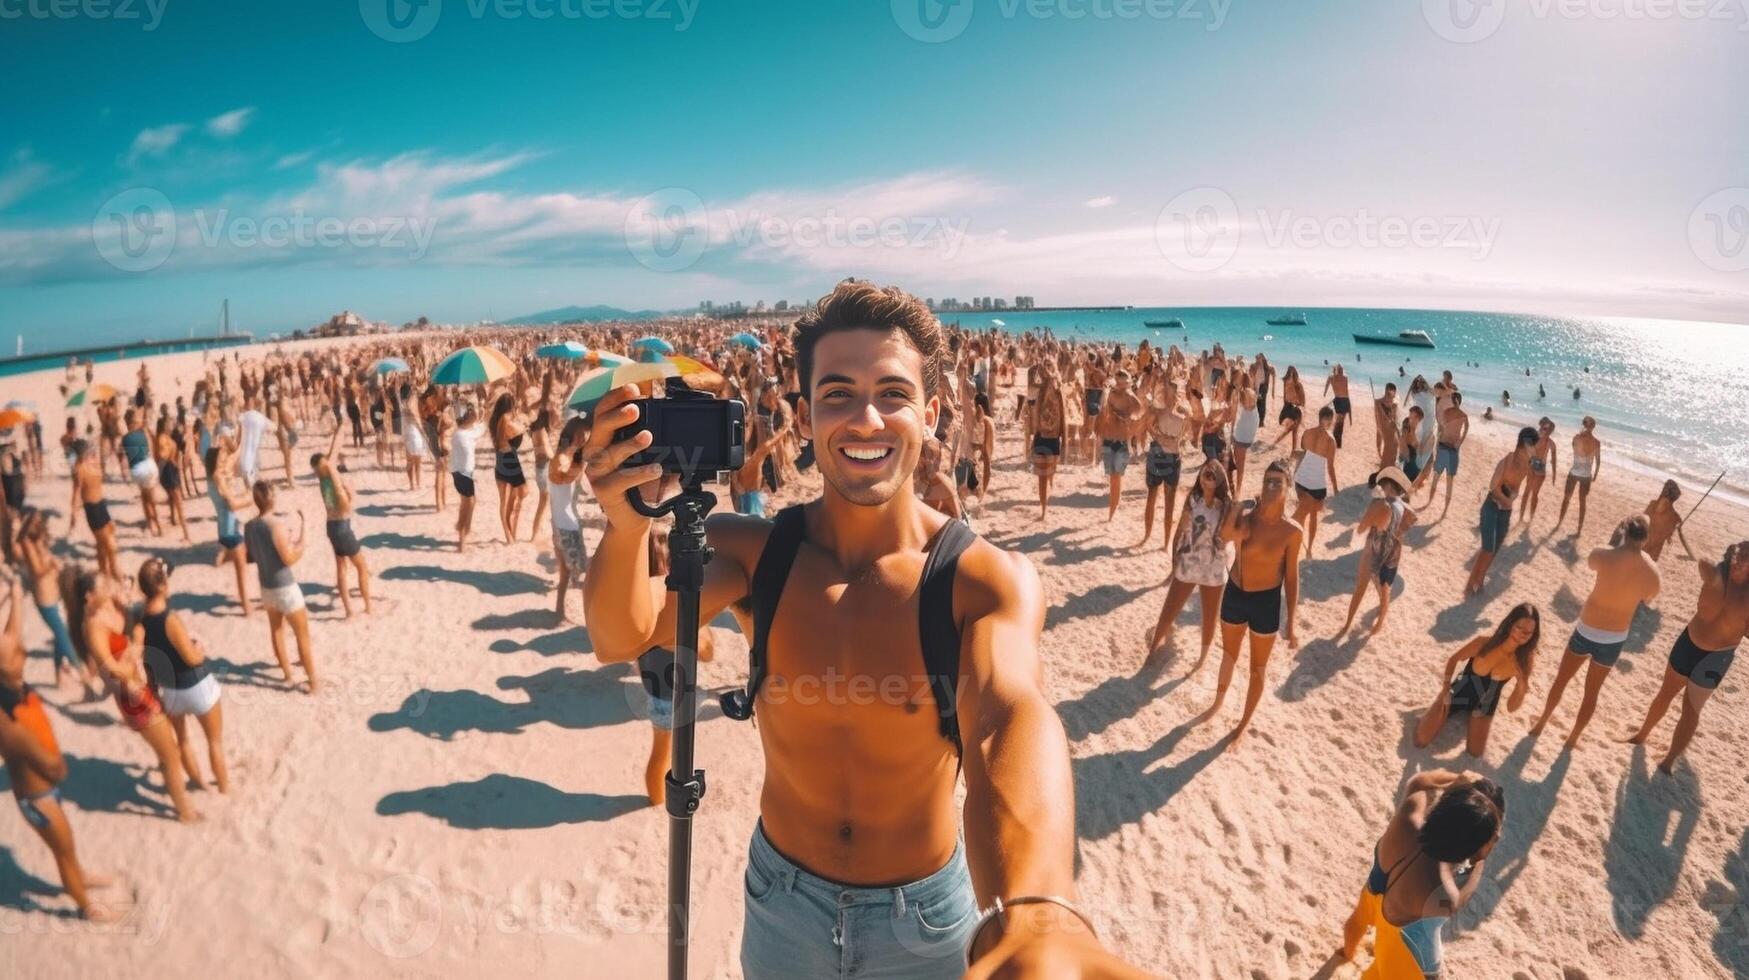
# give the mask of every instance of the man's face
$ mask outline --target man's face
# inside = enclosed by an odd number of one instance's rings
[[[1284,495],[1287,477],[1279,470],[1266,470],[1263,480],[1260,501],[1265,503],[1276,501]]]
[[[923,444],[933,431],[939,414],[939,399],[924,395],[922,357],[901,332],[859,329],[827,334],[815,346],[811,390],[800,425],[802,434],[814,441],[822,478],[850,503],[865,506],[881,506],[905,489],[917,465]]]

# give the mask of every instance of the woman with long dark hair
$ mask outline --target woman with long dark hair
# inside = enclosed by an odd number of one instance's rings
[[[514,394],[507,389],[497,397],[490,414],[488,432],[495,454],[494,473],[499,495],[499,510],[505,544],[515,542],[520,507],[527,494],[526,481],[519,454],[526,430],[526,425],[518,408]]]
[[[1148,653],[1149,658],[1173,632],[1173,624],[1194,590],[1200,595],[1201,652],[1192,672],[1199,669],[1213,645],[1223,593],[1233,555],[1228,537],[1229,521],[1236,513],[1222,460],[1206,459],[1198,472],[1195,484],[1186,497],[1172,546],[1173,563],[1167,592],[1159,618],[1149,638]]]
[[[1515,683],[1507,705],[1509,711],[1518,711],[1525,698],[1540,636],[1540,612],[1534,604],[1523,603],[1511,609],[1491,636],[1474,638],[1450,657],[1446,665],[1439,695],[1419,720],[1414,743],[1420,748],[1432,743],[1452,713],[1469,713],[1467,750],[1473,757],[1483,756],[1494,715],[1506,683]],[[1462,674],[1453,680],[1460,662],[1464,663]]]

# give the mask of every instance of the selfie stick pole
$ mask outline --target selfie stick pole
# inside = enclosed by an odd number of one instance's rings
[[[627,491],[628,500],[637,512],[653,519],[673,514],[675,520],[669,534],[670,568],[665,581],[667,589],[678,594],[679,604],[674,651],[674,718],[670,769],[666,776],[666,808],[670,818],[668,949],[668,977],[672,980],[685,980],[687,974],[692,819],[705,792],[705,772],[693,767],[694,740],[697,700],[697,648],[704,567],[713,555],[706,542],[705,518],[716,503],[715,494],[702,488],[706,473],[686,473],[681,494],[655,507],[647,506],[638,490]]]

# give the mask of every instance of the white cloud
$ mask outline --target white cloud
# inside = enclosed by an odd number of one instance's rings
[[[145,156],[161,155],[175,146],[190,128],[187,124],[176,123],[143,130],[136,136],[128,154],[127,161],[130,165]]]
[[[205,127],[208,134],[217,138],[230,138],[241,132],[249,122],[256,110],[252,107],[244,107],[227,112],[209,119]]]
[[[1116,203],[1116,198],[1112,196],[1107,195],[1093,198],[1084,202],[1085,207],[1093,209],[1097,209],[1109,207]]]
[[[311,160],[315,155],[314,149],[301,152],[283,155],[278,158],[272,167],[276,170],[283,170],[299,166]]]
[[[18,151],[14,156],[10,166],[0,170],[0,209],[4,209],[50,181],[52,170],[48,165],[34,159],[28,149]]]

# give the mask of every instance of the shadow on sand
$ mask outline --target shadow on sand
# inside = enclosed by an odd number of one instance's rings
[[[366,724],[373,733],[406,730],[447,742],[463,732],[517,734],[542,723],[574,731],[615,725],[649,718],[647,695],[632,665],[618,664],[583,670],[553,668],[528,676],[504,676],[496,682],[500,691],[521,692],[522,697],[508,701],[475,690],[421,691],[407,697],[397,711],[374,714]],[[716,700],[701,691],[698,716],[701,723],[722,716]]]
[[[1631,762],[1617,787],[1615,811],[1604,860],[1615,926],[1626,939],[1637,940],[1644,936],[1649,915],[1672,897],[1677,887],[1686,851],[1699,821],[1702,799],[1694,774],[1686,764],[1679,764],[1670,778],[1651,771],[1644,747],[1635,746]]]
[[[1119,751],[1073,760],[1077,816],[1076,823],[1079,840],[1100,840],[1151,813],[1160,811],[1229,746],[1229,738],[1225,735],[1174,765],[1159,765],[1195,727],[1187,721],[1144,749]]]
[[[610,796],[593,793],[569,793],[538,781],[502,774],[493,774],[479,780],[387,794],[376,805],[378,815],[427,814],[459,829],[535,829],[569,824],[607,821],[649,806],[646,796],[625,794]]]
[[[522,571],[492,571],[459,569],[433,565],[394,566],[382,571],[378,577],[385,581],[407,581],[427,583],[447,582],[466,586],[495,597],[506,597],[524,594],[539,594],[545,590],[547,583],[539,577]]]

